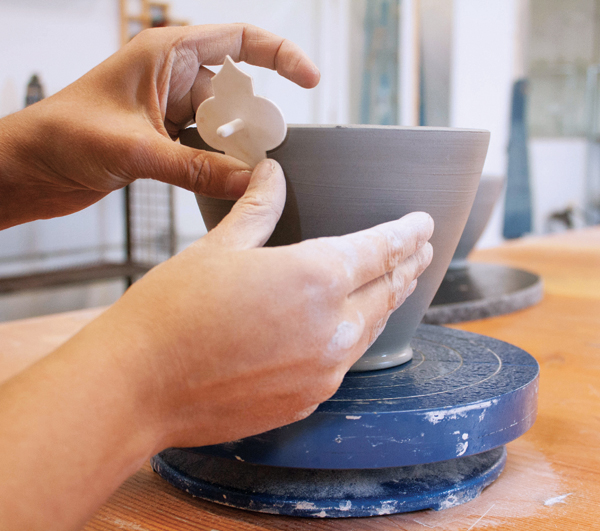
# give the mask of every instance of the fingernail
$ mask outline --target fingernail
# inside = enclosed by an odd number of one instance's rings
[[[429,238],[433,234],[434,228],[434,221],[430,214],[423,212],[412,212],[405,217],[410,217],[416,220],[417,223],[425,227],[429,234]]]
[[[242,196],[245,192],[248,186],[252,173],[251,171],[245,170],[238,170],[230,173],[225,184],[225,192],[227,196],[233,199],[236,199]]]
[[[276,172],[280,167],[278,163],[275,160],[266,158],[268,159],[264,159],[258,164],[265,167],[264,172],[268,175],[270,175]]]

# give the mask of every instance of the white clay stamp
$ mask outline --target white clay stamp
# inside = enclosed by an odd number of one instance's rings
[[[215,96],[206,100],[199,106],[196,115],[197,128],[201,136],[208,145],[240,160],[253,167],[267,156],[266,152],[279,146],[285,138],[287,129],[283,114],[276,104],[266,98],[255,95],[252,77],[238,68],[231,58],[227,55],[222,70],[211,79]]]

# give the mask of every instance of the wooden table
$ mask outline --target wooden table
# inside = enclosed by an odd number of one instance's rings
[[[369,518],[337,520],[311,520],[249,513],[196,500],[172,487],[151,471],[149,464],[124,483],[88,523],[86,530],[122,529],[131,531],[242,530],[431,530],[463,531],[483,529],[555,530],[600,529],[600,227],[560,235],[525,239],[496,248],[473,253],[472,260],[499,263],[524,268],[542,275],[545,282],[545,299],[535,307],[504,316],[462,324],[455,327],[507,341],[528,351],[539,361],[541,368],[539,415],[534,427],[524,436],[508,445],[508,463],[501,477],[478,498],[467,504],[438,512],[432,511]],[[46,354],[92,319],[101,310],[87,310],[2,324],[0,328],[0,381],[7,378]]]

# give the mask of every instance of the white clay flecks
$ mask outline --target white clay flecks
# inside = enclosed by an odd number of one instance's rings
[[[395,252],[400,251],[404,244],[404,240],[398,236],[398,234],[388,226],[379,226],[373,228],[373,231],[378,233],[382,235],[386,239],[390,249]]]
[[[422,230],[425,223],[433,225],[433,221],[430,215],[422,212],[415,212],[405,216],[401,220],[403,230],[398,232],[398,226],[395,222],[383,224],[372,229],[385,237],[392,251],[401,251],[407,239],[418,233]]]
[[[461,456],[465,454],[467,450],[469,445],[468,441],[467,441],[463,443],[459,443],[457,446],[457,451],[456,453],[457,457]]]
[[[473,500],[466,500],[454,495],[450,496],[440,504],[440,509],[452,507],[451,519],[445,511],[426,511],[419,513],[418,522],[414,520],[415,513],[396,514],[394,518],[400,528],[412,531],[426,531],[430,529],[449,531],[472,531],[503,529],[520,529],[523,518],[539,519],[555,514],[571,499],[563,493],[573,493],[574,489],[554,471],[544,455],[535,449],[535,445],[520,438],[519,443],[519,451],[511,454],[500,479],[478,497]]]
[[[382,516],[392,514],[396,512],[396,507],[399,501],[395,500],[390,500],[388,501],[382,501],[380,507],[376,509],[378,515]]]
[[[320,242],[342,254],[344,258],[344,267],[348,278],[352,278],[355,274],[357,268],[365,258],[367,252],[376,253],[377,249],[370,240],[366,237],[355,234],[351,239],[347,237],[333,237],[320,239]]]
[[[455,408],[444,409],[425,413],[427,419],[431,424],[436,424],[444,420],[454,420],[460,417],[464,418],[470,410],[484,410],[484,412],[490,407],[499,401],[495,399],[493,400],[487,401],[472,405]]]
[[[458,494],[451,494],[444,499],[444,500],[440,502],[439,506],[440,510],[448,509],[462,504],[467,501],[471,501],[471,498],[468,498],[469,494],[463,492]]]
[[[384,330],[387,324],[389,318],[393,312],[391,309],[384,317],[377,321],[373,327],[370,337],[368,347],[370,347],[378,338]]]
[[[310,510],[314,509],[315,510],[317,509],[316,505],[312,502],[302,501],[296,503],[295,508],[297,510]]]
[[[574,493],[568,493],[566,494],[554,497],[548,499],[544,502],[544,506],[552,506],[557,504],[566,503],[565,500],[568,496],[572,495]]]
[[[348,321],[344,321],[339,324],[327,347],[329,352],[335,352],[349,349],[355,346],[361,338],[364,328],[365,321],[362,313],[358,312],[359,323],[353,323]]]

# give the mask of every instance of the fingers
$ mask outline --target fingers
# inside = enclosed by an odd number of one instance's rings
[[[349,299],[352,304],[361,309],[368,321],[373,315],[378,316],[386,315],[386,318],[403,303],[416,287],[418,278],[431,263],[433,256],[433,248],[428,241],[412,255],[402,262],[392,271],[362,286],[357,290],[350,294]]]
[[[336,253],[341,260],[348,279],[351,292],[372,281],[392,271],[401,263],[423,246],[433,233],[434,223],[430,215],[423,212],[414,212],[394,221],[382,224],[366,230],[340,237],[324,238],[316,241],[321,245],[325,247],[329,255]]]
[[[285,203],[286,189],[285,181],[282,170],[278,163],[273,160],[265,159],[258,164],[254,170],[245,194],[236,202],[231,211],[222,221],[201,240],[205,244],[218,245],[241,250],[263,246],[271,235],[281,215]]]
[[[165,127],[170,136],[174,139],[178,137],[181,131],[186,127],[194,123],[195,113],[202,102],[206,99],[213,96],[213,93],[211,80],[215,73],[202,66],[200,66],[190,88],[186,86],[184,91],[178,90],[170,90],[165,118]]]
[[[157,134],[145,151],[145,157],[138,157],[136,178],[140,177],[151,178],[186,189],[198,194],[221,199],[237,199],[244,194],[251,177],[251,170],[246,164],[234,158],[217,153],[201,151],[174,142]]]
[[[354,325],[356,331],[360,330],[360,337],[356,334],[352,341],[348,340],[344,350],[348,355],[344,358],[344,366],[345,370],[349,369],[363,354],[379,336],[384,329],[390,316],[415,291],[417,284],[417,279],[432,261],[433,251],[431,244],[427,242],[412,255],[405,260],[392,271],[372,281],[350,294],[347,300],[349,305],[346,311],[350,316],[355,314],[359,316]],[[348,339],[350,334],[345,334],[343,339]]]
[[[250,64],[275,70],[281,75],[305,88],[312,88],[318,84],[320,77],[318,69],[298,45],[265,30],[246,24],[232,24],[228,25],[208,25],[171,29],[177,58],[172,67],[165,125],[172,138],[176,138],[182,128],[192,123],[199,105],[212,94],[211,79],[214,73],[202,65],[222,65],[227,54],[235,61],[244,61]],[[195,78],[193,73],[196,68],[200,68]]]
[[[222,65],[226,55],[230,55],[234,61],[243,61],[253,65],[264,67],[276,70],[279,74],[305,88],[311,88],[317,85],[320,78],[320,74],[317,68],[300,47],[290,41],[257,27],[247,24],[230,24],[226,25],[207,25],[190,27],[185,38],[182,42],[185,46],[194,46],[201,63],[205,65]]]

